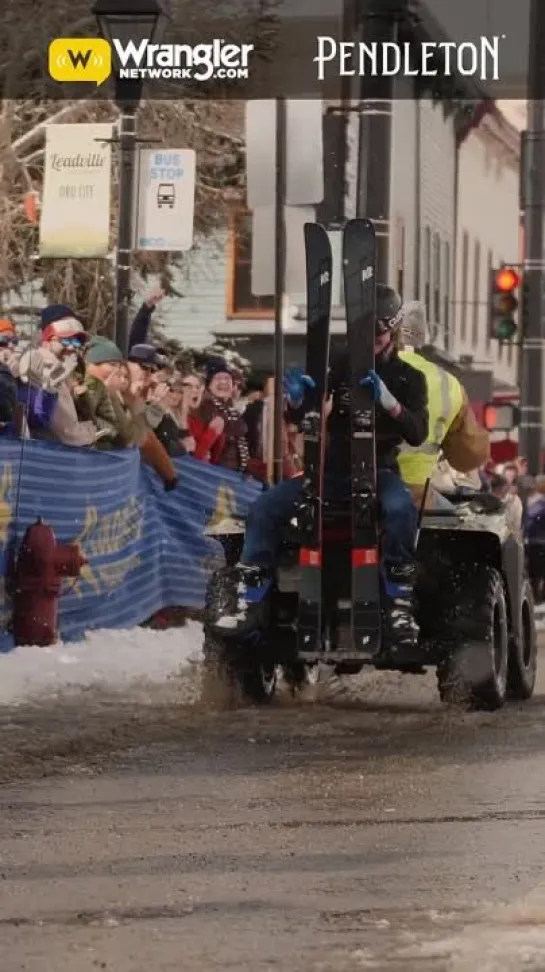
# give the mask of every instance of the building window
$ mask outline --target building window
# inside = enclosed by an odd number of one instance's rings
[[[435,233],[433,243],[433,314],[435,329],[440,328],[441,322],[441,291],[442,285],[441,262],[441,244],[439,234]]]
[[[448,241],[443,244],[443,275],[444,285],[443,289],[444,297],[443,323],[445,338],[445,344],[448,350],[449,345],[450,331],[450,313],[451,309],[450,304],[451,299],[450,294],[451,266],[450,268],[450,245]]]
[[[487,291],[487,312],[486,335],[486,346],[487,354],[490,354],[492,340],[491,333],[490,309],[488,304],[490,287],[491,285],[494,260],[492,250],[488,250],[487,261],[487,277],[486,281]]]
[[[473,293],[472,316],[472,348],[478,347],[479,330],[480,304],[481,291],[480,286],[481,282],[480,277],[481,246],[479,241],[475,241],[474,248],[474,266]]]
[[[424,238],[424,300],[426,311],[426,317],[429,323],[431,319],[431,235],[431,230],[426,226]]]
[[[396,289],[403,300],[404,288],[405,247],[406,244],[405,231],[405,222],[401,219],[396,220],[396,238],[395,261]]]
[[[469,251],[469,238],[467,232],[464,231],[462,241],[461,278],[461,297],[460,301],[461,313],[461,325],[460,334],[461,342],[465,343],[467,339],[468,303],[468,273]]]
[[[274,316],[274,296],[257,297],[252,294],[251,287],[251,252],[252,248],[251,229],[251,214],[244,211],[233,214],[229,231],[228,246],[227,275],[227,314],[228,318],[269,319]]]

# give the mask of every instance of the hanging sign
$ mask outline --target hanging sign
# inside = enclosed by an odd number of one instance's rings
[[[91,258],[106,257],[109,252],[111,172],[111,150],[112,124],[63,124],[46,126],[46,137],[43,196],[41,209],[39,253],[41,257],[66,258]]]
[[[196,152],[186,149],[164,149],[158,150],[142,149],[139,153],[135,246],[136,250],[167,251],[176,252],[189,250],[193,243],[194,208],[196,173]]]

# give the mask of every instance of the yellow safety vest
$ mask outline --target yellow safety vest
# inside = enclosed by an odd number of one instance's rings
[[[409,486],[423,486],[434,471],[441,446],[454,420],[462,408],[464,397],[462,386],[456,377],[412,351],[404,350],[399,355],[402,360],[425,375],[428,395],[429,431],[427,439],[421,446],[413,447],[403,444],[398,459],[402,479]]]

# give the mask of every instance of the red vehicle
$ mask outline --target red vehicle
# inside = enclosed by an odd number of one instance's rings
[[[518,433],[519,413],[518,405],[519,399],[518,393],[499,392],[494,395],[493,401],[486,403],[473,402],[471,403],[478,421],[486,427],[491,433],[491,452],[492,460],[497,464],[512,461],[519,455]]]

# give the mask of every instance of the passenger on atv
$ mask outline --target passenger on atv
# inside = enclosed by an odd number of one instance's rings
[[[361,378],[361,383],[370,386],[376,406],[377,483],[381,517],[382,542],[381,547],[385,596],[385,641],[409,648],[418,642],[418,630],[413,614],[413,593],[416,571],[414,551],[418,514],[410,492],[400,478],[397,457],[402,442],[417,447],[424,442],[428,434],[427,390],[425,376],[398,356],[398,337],[403,318],[401,297],[389,287],[380,283],[376,289],[375,369]],[[249,510],[241,561],[236,570],[238,601],[235,614],[220,614],[211,625],[221,637],[244,637],[258,627],[264,601],[271,586],[280,548],[283,529],[296,514],[302,488],[302,475],[280,483],[260,496]],[[347,407],[349,371],[348,352],[344,350],[331,358],[326,415],[328,440],[324,476],[324,499],[338,502],[350,497],[349,415]],[[287,419],[300,425],[305,415],[305,387],[313,387],[313,381],[298,369],[288,369],[283,383],[288,404]]]

